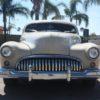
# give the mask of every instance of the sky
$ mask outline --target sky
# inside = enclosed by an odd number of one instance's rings
[[[96,5],[89,7],[89,8],[87,12],[83,10],[82,6],[80,5],[78,5],[77,9],[81,11],[82,12],[87,13],[85,14],[89,15],[89,26],[87,27],[90,31],[90,34],[95,33],[98,35],[100,35],[100,12],[99,14],[100,10],[100,6],[94,6]],[[11,21],[12,24],[15,24],[16,28],[14,29],[12,29],[11,34],[18,34],[16,35],[22,34],[22,30],[24,26],[28,23],[32,21],[32,19],[30,17],[26,18],[22,16],[16,15],[14,20],[13,18]],[[20,0],[14,0],[14,2],[19,2],[23,4],[23,5],[31,10],[32,8],[32,2],[31,4],[30,0],[25,0],[27,1],[22,0],[24,1]],[[57,3],[62,2],[63,2],[67,4],[68,4],[69,0],[52,0],[50,1],[54,3],[53,4],[57,5]],[[63,8],[61,7],[59,7],[61,14],[64,15]],[[3,25],[2,20],[2,14],[0,17],[0,21],[1,27]],[[79,31],[81,27],[85,27],[84,23],[82,23],[81,26],[78,26]],[[21,31],[18,32],[17,29],[19,27],[21,27]],[[68,21],[69,22],[68,18],[63,19],[67,22]],[[81,35],[82,35],[81,31],[80,34]],[[49,17],[48,21],[50,19]],[[75,24],[74,21],[73,23]]]

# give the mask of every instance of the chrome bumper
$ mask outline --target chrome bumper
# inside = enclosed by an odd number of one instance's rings
[[[13,69],[10,69],[0,68],[0,77],[5,78],[28,78],[30,82],[32,79],[42,79],[46,80],[53,79],[67,79],[65,80],[70,81],[72,79],[88,78],[100,78],[100,70],[87,70],[79,72],[72,72],[69,70],[66,72],[52,72],[38,71],[31,71],[31,68],[28,72],[24,71],[17,71]]]

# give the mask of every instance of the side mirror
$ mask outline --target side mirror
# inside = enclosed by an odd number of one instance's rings
[[[89,29],[81,28],[81,30],[83,33],[82,41],[84,42],[88,42],[89,38]]]
[[[89,37],[89,29],[84,29],[83,32],[83,37]]]

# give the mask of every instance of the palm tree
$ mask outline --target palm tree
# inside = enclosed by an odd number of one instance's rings
[[[87,8],[93,4],[98,5],[100,5],[100,0],[84,0],[84,7],[86,11],[87,9]]]
[[[87,15],[84,13],[78,12],[80,11],[70,12],[72,11],[68,8],[64,10],[66,15],[69,17],[70,22],[72,22],[74,18],[75,21],[76,19],[76,26],[79,22],[79,26],[83,20],[84,21],[86,26],[87,27],[89,23],[89,19],[88,15]]]
[[[31,1],[33,5],[33,7],[31,12],[31,16],[32,18],[34,14],[35,16],[35,20],[39,20],[39,16],[41,7],[43,0],[31,0]]]
[[[51,13],[55,13],[55,16],[58,16],[59,18],[60,14],[59,9],[53,4],[48,0],[45,0],[44,3],[43,15],[43,19],[47,19],[48,15],[53,14]]]
[[[84,21],[86,26],[87,26],[89,22],[89,18],[88,15],[84,14],[86,13],[82,13],[76,10],[78,9],[76,8],[78,3],[82,3],[81,0],[71,0],[70,3],[69,9],[66,5],[64,10],[65,14],[69,17],[70,22],[72,22],[74,18],[75,21],[76,19],[76,26],[78,21],[79,24],[80,25],[82,21]]]
[[[52,17],[52,20],[59,20],[57,19],[62,20],[66,17],[63,15],[56,15]]]
[[[79,26],[82,22],[83,20],[85,23],[86,28],[87,27],[89,23],[89,19],[88,15],[87,15],[83,13],[78,12],[77,14],[72,16],[73,17],[71,18],[76,20],[76,25],[79,24]]]
[[[77,10],[77,5],[80,3],[82,3],[82,0],[70,0],[70,6],[71,12],[73,12]]]
[[[39,20],[39,15],[42,13],[42,17],[43,19],[47,19],[48,15],[53,14],[51,13],[55,13],[56,16],[60,16],[60,13],[58,8],[48,0],[31,0],[33,4],[33,8],[31,12],[31,16],[32,18],[34,14],[35,16],[35,20]],[[41,7],[43,7],[43,9],[42,11],[44,12],[40,12],[40,9],[42,9]],[[44,6],[41,6],[42,5]]]
[[[12,17],[14,18],[15,14],[19,14],[24,16],[28,16],[29,12],[29,10],[20,4],[18,3],[13,4],[13,0],[0,0],[0,14],[3,14],[3,18],[4,28],[4,38],[6,42],[7,27],[6,26],[7,20],[7,16],[9,16],[9,18]]]

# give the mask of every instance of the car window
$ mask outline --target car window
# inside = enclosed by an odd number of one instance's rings
[[[29,32],[42,31],[46,31],[59,32],[73,33],[77,33],[76,28],[73,26],[69,24],[53,23],[33,23],[35,24],[31,24],[26,27],[25,32]]]

